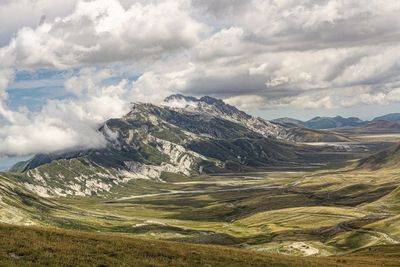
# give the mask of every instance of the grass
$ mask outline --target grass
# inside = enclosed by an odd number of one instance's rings
[[[162,177],[164,182],[143,179],[133,180],[123,186],[115,186],[106,197],[70,197],[51,200],[36,197],[11,180],[0,179],[0,184],[9,185],[2,192],[4,208],[0,208],[0,221],[21,224],[32,224],[91,232],[101,232],[145,238],[149,240],[171,240],[183,242],[210,244],[221,244],[245,249],[284,253],[303,254],[290,248],[294,242],[302,242],[307,246],[315,247],[320,255],[332,255],[353,251],[365,246],[389,243],[379,234],[373,234],[367,231],[378,231],[388,234],[395,239],[399,238],[400,226],[397,222],[397,208],[398,190],[393,191],[400,183],[398,171],[385,169],[371,171],[349,169],[327,169],[316,171],[251,173],[235,175],[228,174],[221,176],[197,176],[189,178],[165,172]],[[199,193],[164,195],[124,199],[124,197],[167,192],[172,191],[195,191]],[[241,189],[258,186],[262,188],[245,191],[214,191],[228,189]],[[383,217],[374,219],[366,218],[383,212],[389,213]],[[282,185],[277,188],[266,188],[273,185]]]
[[[342,257],[297,257],[273,254],[265,254],[217,246],[194,245],[152,240],[124,237],[118,235],[94,234],[62,230],[20,227],[0,225],[0,260],[1,266],[155,266],[270,266],[328,266],[397,266],[400,262],[399,251],[390,247],[390,257],[381,258],[378,254],[371,257],[361,251],[354,255],[349,255]]]
[[[363,217],[365,214],[361,213],[354,209],[346,208],[313,206],[315,207],[304,207],[284,209],[258,213],[254,215],[245,218],[239,221],[241,224],[251,228],[255,227],[261,230],[273,232],[294,229],[312,229],[316,226],[323,227],[335,225],[341,222]]]

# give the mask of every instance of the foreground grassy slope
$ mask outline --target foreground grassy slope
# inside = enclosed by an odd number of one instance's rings
[[[357,255],[351,255],[340,257],[309,257],[305,258],[268,254],[263,254],[216,246],[194,245],[182,244],[171,242],[129,238],[115,235],[93,234],[68,231],[0,225],[0,260],[1,266],[137,266],[323,266],[398,266],[400,262],[400,248],[391,246],[389,252],[390,256],[383,258],[378,254],[371,256],[362,251]],[[383,247],[378,251],[386,251]]]

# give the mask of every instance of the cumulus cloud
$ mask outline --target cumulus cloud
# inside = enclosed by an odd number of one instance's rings
[[[126,10],[118,0],[100,0],[86,1],[80,0],[77,4],[73,13],[64,17],[58,17],[52,21],[42,23],[37,27],[25,27],[19,30],[8,46],[3,48],[4,57],[8,58],[8,65],[27,67],[36,67],[40,66],[63,67],[78,66],[84,64],[102,63],[131,60],[155,59],[168,52],[190,47],[199,42],[201,35],[208,31],[207,26],[191,18],[188,6],[185,1],[165,1],[153,4],[136,3]]]
[[[0,31],[0,113],[6,122],[0,129],[0,153],[19,154],[40,152],[42,147],[52,151],[80,146],[93,147],[105,144],[96,131],[97,125],[108,118],[122,116],[128,110],[130,101],[147,101],[160,102],[169,94],[178,92],[196,95],[212,95],[245,109],[298,108],[315,109],[346,108],[361,105],[384,105],[400,101],[400,22],[398,18],[400,2],[393,0],[383,2],[376,0],[347,1],[329,0],[251,0],[247,1],[235,0],[208,1],[202,0],[79,0],[75,1],[18,0],[1,2],[0,14],[4,20],[4,29]],[[19,69],[35,70],[42,67],[51,68],[81,70],[65,81],[65,89],[74,96],[70,99],[50,101],[39,112],[33,113],[23,107],[9,109],[6,88]],[[42,130],[67,140],[62,144],[53,139],[51,149],[38,134],[27,135],[23,128],[35,132],[35,123]]]
[[[100,148],[107,145],[103,135],[97,131],[98,127],[106,120],[113,117],[121,117],[129,111],[130,84],[124,80],[112,85],[104,86],[102,84],[103,79],[111,75],[103,70],[99,72],[93,69],[83,69],[80,75],[71,77],[66,83],[67,87],[74,84],[74,88],[85,88],[85,90],[79,91],[74,91],[79,98],[66,100],[54,100],[50,101],[38,112],[33,113],[28,110],[13,111],[9,109],[0,107],[0,112],[7,121],[0,128],[0,154],[4,156],[29,155],[29,154],[51,152],[73,149]]]
[[[3,19],[0,27],[0,46],[6,45],[15,33],[22,27],[34,27],[48,20],[52,20],[57,17],[61,16],[65,16],[72,12],[76,2],[76,0],[62,1],[64,0],[2,0],[0,3],[0,17]]]
[[[13,78],[14,72],[12,69],[0,69],[0,99],[2,99],[6,98],[6,90],[10,82]]]
[[[195,49],[197,71],[187,78],[187,86],[183,91],[189,94],[212,94],[229,99],[238,95],[245,96],[254,95],[265,100],[256,102],[259,108],[273,108],[277,106],[297,106],[311,108],[326,108],[364,104],[384,104],[391,101],[383,91],[397,83],[399,79],[399,60],[400,22],[397,17],[400,7],[400,2],[390,1],[383,7],[380,1],[362,1],[354,2],[330,0],[318,1],[282,1],[264,0],[242,1],[225,1],[217,2],[196,0],[194,4],[207,12],[207,19],[214,18],[213,22],[221,28],[212,35],[202,40]],[[362,95],[362,100],[348,101],[343,91],[350,90],[355,86],[362,87],[369,92]],[[240,105],[244,108],[252,102]]]

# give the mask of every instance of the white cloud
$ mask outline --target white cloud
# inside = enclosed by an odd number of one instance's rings
[[[100,148],[105,146],[106,142],[103,136],[97,131],[98,127],[108,119],[121,117],[129,111],[130,101],[130,93],[131,85],[126,81],[122,81],[113,85],[103,86],[101,80],[109,75],[104,75],[104,71],[97,72],[93,69],[82,69],[82,76],[72,77],[65,83],[72,84],[89,84],[90,91],[86,90],[78,91],[79,98],[67,100],[49,101],[39,112],[33,113],[26,110],[13,111],[4,106],[0,105],[0,112],[7,121],[0,129],[0,155],[13,156],[52,152],[71,149]]]
[[[400,102],[400,88],[396,88],[392,90],[387,94],[387,97],[390,102],[391,101],[396,102]]]
[[[63,1],[65,0],[2,0],[0,3],[0,15],[1,19],[0,32],[0,46],[6,44],[19,29],[23,27],[36,27],[40,22],[51,21],[55,18],[61,16],[65,16],[72,12],[76,2],[75,0]]]
[[[236,107],[239,107],[248,110],[253,110],[257,109],[261,106],[265,105],[266,101],[266,99],[260,96],[256,95],[242,95],[240,96],[235,96],[225,99],[225,102]]]
[[[73,76],[66,80],[65,85],[66,90],[71,92],[78,96],[95,93],[98,88],[99,84],[104,80],[112,76],[111,72],[107,69],[102,70],[97,72],[94,68],[85,68],[80,71],[79,76]]]
[[[236,56],[241,54],[246,47],[246,45],[243,39],[244,35],[243,29],[234,27],[227,29],[223,29],[213,35],[209,38],[203,41],[196,47],[195,52],[200,59],[211,59],[223,57]]]
[[[0,101],[5,99],[6,97],[6,90],[9,84],[12,80],[13,79],[14,71],[11,69],[0,69]]]
[[[306,95],[302,96],[298,96],[288,103],[295,106],[309,109],[326,108],[332,108],[333,104],[330,96],[321,96]]]
[[[24,67],[53,66],[58,68],[88,64],[133,60],[155,59],[166,53],[185,48],[189,48],[198,42],[201,36],[208,30],[207,26],[191,18],[189,7],[185,1],[165,1],[147,4],[135,3],[129,9],[125,9],[118,0],[99,0],[87,1],[79,0],[73,13],[65,17],[58,17],[53,21],[48,21],[36,27],[25,27],[18,31],[16,36],[10,43],[8,47],[4,47],[5,57],[9,58],[9,65]]]
[[[96,130],[97,125],[108,118],[122,116],[129,107],[129,101],[150,101],[159,102],[170,93],[180,92],[198,95],[209,94],[226,99],[230,103],[246,109],[269,108],[292,108],[323,109],[369,105],[384,105],[400,101],[400,22],[398,18],[400,2],[393,0],[383,2],[376,0],[344,1],[330,0],[313,1],[309,0],[223,0],[219,1],[191,0],[84,0],[76,1],[16,0],[0,4],[0,17],[4,18],[3,29],[0,28],[0,83],[1,98],[0,113],[7,123],[0,128],[0,153],[12,154],[35,153],[44,149],[55,150],[81,146],[86,147],[104,145]],[[32,113],[23,109],[15,111],[8,108],[6,88],[14,74],[14,69],[28,68],[33,71],[40,67],[67,69],[83,68],[78,75],[68,78],[65,82],[65,88],[74,95],[73,99],[49,102],[40,112]],[[35,133],[34,124],[43,130],[65,139],[65,143],[50,139],[53,145],[47,145],[38,134],[28,135],[24,128]],[[123,77],[140,76],[134,83]],[[110,85],[109,79],[118,80]],[[5,36],[10,40],[4,43]]]
[[[148,102],[154,102],[159,103],[163,102],[164,98],[176,92],[185,90],[188,86],[190,79],[198,70],[194,64],[184,61],[180,64],[178,59],[173,58],[172,61],[167,61],[161,64],[153,66],[152,71],[144,72],[138,79],[132,83],[132,91],[131,93],[134,97],[135,101]]]

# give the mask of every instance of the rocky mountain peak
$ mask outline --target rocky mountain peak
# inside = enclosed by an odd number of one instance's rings
[[[169,103],[167,102],[179,101],[196,102],[198,101],[198,99],[194,97],[190,96],[186,96],[181,94],[174,94],[169,96],[164,99],[164,102]]]
[[[192,111],[209,113],[212,115],[223,115],[231,117],[233,116],[236,119],[240,118],[245,119],[250,119],[251,116],[242,111],[239,110],[235,107],[225,103],[223,100],[215,98],[208,96],[204,96],[199,99],[191,96],[185,96],[180,94],[176,94],[168,97],[164,99],[164,104],[171,107],[176,108],[186,109],[188,111]]]
[[[226,105],[224,101],[220,99],[218,99],[208,96],[204,96],[200,98],[199,101],[201,101],[211,105],[217,105],[219,106]]]

